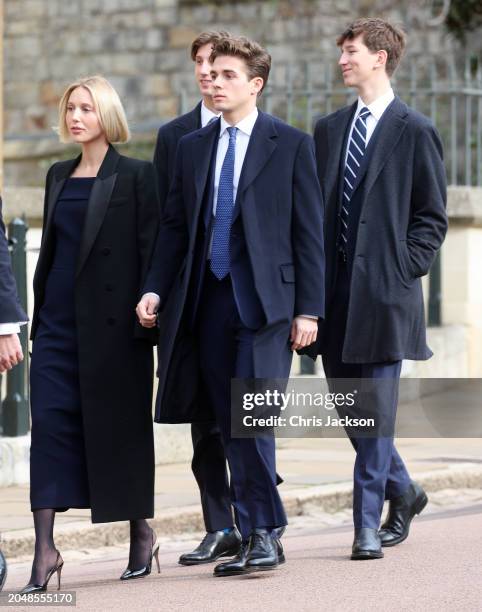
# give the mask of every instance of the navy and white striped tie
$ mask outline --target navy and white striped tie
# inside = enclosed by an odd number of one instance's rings
[[[363,107],[360,111],[356,120],[351,134],[345,168],[344,177],[343,191],[341,215],[341,226],[340,230],[341,242],[340,246],[344,252],[347,241],[347,234],[349,219],[350,202],[357,177],[363,158],[365,152],[367,131],[366,124],[366,120],[370,113],[369,108]]]

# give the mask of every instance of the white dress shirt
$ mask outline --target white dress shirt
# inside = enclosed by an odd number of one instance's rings
[[[393,100],[395,96],[392,87],[386,93],[379,97],[370,104],[369,105],[365,104],[359,96],[357,107],[354,118],[352,122],[348,139],[348,144],[350,141],[352,132],[356,121],[361,110],[366,107],[371,112],[366,119],[366,139],[365,146],[367,146],[380,119],[387,108]],[[345,154],[345,166],[348,154],[348,145]]]
[[[235,203],[240,176],[251,134],[258,116],[258,111],[256,107],[251,113],[235,125],[237,129],[236,138],[234,167],[233,186],[233,201]],[[213,214],[215,215],[216,211],[218,191],[221,171],[223,163],[229,144],[229,133],[226,129],[230,126],[221,115],[219,139],[217,151],[214,181]]]
[[[0,336],[5,335],[10,335],[14,333],[19,333],[20,331],[20,326],[25,324],[28,322],[21,322],[17,323],[6,323],[0,324]]]
[[[216,113],[207,108],[203,100],[201,104],[201,127],[205,127],[212,119],[215,119],[219,117],[221,113]]]

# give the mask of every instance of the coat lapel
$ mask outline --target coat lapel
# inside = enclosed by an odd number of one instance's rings
[[[344,167],[344,160],[343,155],[345,148],[344,146],[346,139],[349,124],[355,111],[357,102],[341,110],[337,115],[331,118],[328,122],[327,130],[328,136],[328,152],[329,158],[335,162],[327,164],[325,176],[323,177],[326,194],[331,194],[334,188],[338,189],[339,178],[340,174],[339,170]],[[339,163],[336,163],[337,159]]]
[[[397,96],[383,114],[370,141],[367,153],[368,163],[365,168],[366,176],[364,191],[367,195],[372,186],[398,142],[406,126],[407,107]],[[357,175],[356,186],[360,182]]]
[[[206,126],[197,132],[197,138],[193,143],[193,155],[192,160],[194,168],[194,179],[196,195],[196,211],[201,204],[205,189],[212,157],[213,149],[215,145],[217,136],[219,135],[220,123],[220,119]]]
[[[239,181],[237,193],[237,199],[249,186],[255,179],[261,171],[273,153],[277,146],[276,139],[278,134],[273,121],[270,116],[258,110],[259,113],[250,138],[243,165]]]
[[[82,269],[91,250],[104,219],[115,184],[117,176],[115,171],[120,155],[110,144],[109,148],[99,170],[91,191],[88,203],[80,247],[78,257],[76,274],[78,275]]]
[[[176,134],[179,139],[184,135],[194,131],[201,128],[201,102],[199,102],[194,109],[182,117],[182,121],[180,118],[175,126]]]
[[[61,170],[58,174],[54,172],[49,188],[47,196],[47,217],[45,223],[42,241],[46,240],[50,232],[57,201],[67,179],[81,160],[81,154],[79,156],[67,164],[63,166]]]
[[[258,111],[259,113],[251,135],[241,171],[233,213],[233,222],[241,210],[241,204],[243,201],[243,193],[253,182],[266,164],[277,147],[276,139],[278,135],[275,125],[272,119],[268,114]]]

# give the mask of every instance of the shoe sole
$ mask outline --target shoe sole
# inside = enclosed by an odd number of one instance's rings
[[[223,577],[236,576],[249,574],[250,572],[246,570],[243,570],[239,571],[231,571],[223,573],[214,573],[213,571],[213,576],[216,577]]]
[[[384,556],[383,552],[377,553],[378,552],[363,551],[359,553],[355,553],[350,556],[351,560],[370,560],[383,558]]]
[[[186,566],[198,565],[212,563],[223,557],[233,557],[238,554],[239,550],[231,551],[225,552],[213,558],[205,560],[194,560],[192,561],[188,560],[184,561],[178,560],[178,564]]]
[[[381,546],[387,548],[395,546],[401,543],[407,539],[409,534],[410,526],[412,521],[415,516],[420,514],[426,506],[428,502],[428,497],[424,494],[417,504],[415,508],[415,513],[408,522],[407,528],[405,532],[399,537],[389,541],[385,543],[382,540]]]
[[[274,570],[279,566],[279,562],[278,564],[269,566],[247,566],[247,572],[250,573],[261,571],[267,571]]]
[[[244,575],[252,573],[259,571],[267,571],[276,569],[280,564],[285,563],[285,559],[284,555],[279,560],[278,564],[271,566],[249,566],[244,570],[236,571],[232,571],[224,573],[212,573],[216,577],[223,577],[240,575]]]

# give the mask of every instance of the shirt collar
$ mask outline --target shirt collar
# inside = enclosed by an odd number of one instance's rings
[[[205,127],[209,122],[212,118],[216,118],[219,117],[220,113],[217,114],[212,111],[208,109],[203,100],[201,104],[201,127]]]
[[[255,107],[253,111],[234,126],[232,126],[237,128],[248,136],[250,136],[252,132],[258,116],[258,109]],[[220,132],[219,137],[221,138],[224,134],[228,127],[232,127],[225,120],[223,116],[221,116],[221,121]]]
[[[378,121],[391,102],[392,102],[395,96],[392,88],[390,87],[386,93],[379,97],[367,106],[359,96],[358,103],[356,113],[357,117],[361,109],[365,107],[368,108],[372,116]]]

